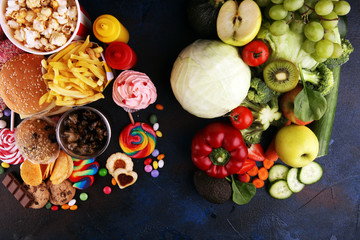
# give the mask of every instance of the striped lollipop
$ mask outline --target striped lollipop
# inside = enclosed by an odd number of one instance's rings
[[[16,146],[14,134],[15,134],[15,131],[7,128],[4,128],[0,130],[0,160],[6,163],[13,165],[19,164],[23,162],[24,162],[24,158],[20,153],[18,147]]]
[[[148,156],[152,153],[155,148],[156,144],[156,135],[154,131],[151,126],[145,123],[135,122],[137,123],[127,125],[120,134],[119,141],[120,146],[124,153],[134,158],[143,158]]]

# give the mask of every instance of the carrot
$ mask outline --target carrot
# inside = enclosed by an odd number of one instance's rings
[[[277,161],[279,157],[277,153],[276,154],[275,145],[275,137],[274,137],[267,148],[264,154],[265,158],[266,159],[274,161]]]
[[[238,180],[241,182],[247,183],[250,182],[250,175],[246,173],[242,174],[239,174],[238,176]]]
[[[258,171],[258,178],[262,180],[266,180],[268,178],[269,174],[268,170],[264,167],[261,167]]]
[[[267,159],[266,158],[263,162],[263,164],[264,168],[269,169],[274,165],[274,161]]]
[[[256,176],[258,173],[258,168],[256,164],[255,166],[246,173],[251,176]]]
[[[252,181],[252,182],[255,186],[256,188],[260,188],[264,186],[264,181],[263,180],[258,178],[254,178]]]

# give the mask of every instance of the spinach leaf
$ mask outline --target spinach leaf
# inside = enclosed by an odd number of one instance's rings
[[[232,175],[232,185],[233,195],[232,199],[235,203],[240,205],[247,204],[252,199],[256,192],[256,188],[254,184],[250,183],[244,183],[237,180],[236,181]]]

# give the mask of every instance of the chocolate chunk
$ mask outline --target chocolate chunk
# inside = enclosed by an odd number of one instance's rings
[[[34,199],[32,196],[26,189],[15,177],[12,173],[8,173],[5,177],[2,182],[3,184],[10,192],[20,203],[23,207],[27,208],[33,203]]]

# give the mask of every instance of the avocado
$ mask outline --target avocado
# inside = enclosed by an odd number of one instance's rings
[[[232,195],[232,191],[231,184],[224,178],[215,178],[208,176],[205,172],[201,171],[196,171],[194,174],[194,182],[196,189],[200,195],[204,197],[207,201],[212,202],[210,203],[220,204],[224,203],[230,199]]]

